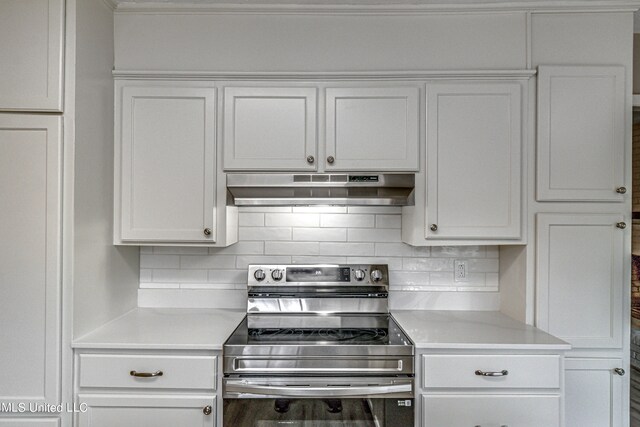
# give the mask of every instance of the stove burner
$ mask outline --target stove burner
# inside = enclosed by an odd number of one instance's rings
[[[388,341],[388,334],[386,329],[373,328],[371,329],[349,328],[331,329],[313,329],[291,328],[279,329],[260,328],[256,329],[249,329],[248,333],[250,340],[255,341],[322,341],[356,343],[360,343],[365,342],[369,343],[374,342],[384,342]]]

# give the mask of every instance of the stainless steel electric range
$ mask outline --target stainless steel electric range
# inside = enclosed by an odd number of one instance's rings
[[[414,346],[388,312],[388,270],[386,265],[253,265],[249,267],[247,316],[224,345],[223,418],[225,427],[406,427],[414,425]]]

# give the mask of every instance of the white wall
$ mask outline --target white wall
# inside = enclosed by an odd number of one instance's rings
[[[103,0],[82,0],[77,2],[75,127],[74,212],[73,229],[74,337],[79,337],[136,306],[139,274],[139,248],[116,247],[112,245],[113,203],[113,81],[111,73],[113,65],[113,12]]]

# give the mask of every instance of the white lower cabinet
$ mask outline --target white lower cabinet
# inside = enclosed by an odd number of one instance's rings
[[[75,354],[76,369],[75,406],[77,412],[76,427],[214,427],[218,416],[217,375],[218,356],[210,352],[164,352],[160,351],[133,353],[129,352],[91,352],[86,350]]]
[[[421,354],[419,370],[421,394],[417,405],[421,408],[417,415],[420,427],[563,427],[563,357],[562,353],[522,352],[507,349],[503,352],[495,352],[488,349],[483,351]]]
[[[422,407],[423,427],[561,427],[561,399],[559,395],[533,395],[529,394],[521,395],[499,394],[478,395],[473,393],[461,394],[455,394],[442,395],[422,395]]]
[[[78,427],[139,427],[143,426],[164,427],[215,427],[215,397],[209,395],[197,396],[120,395],[79,394],[77,405],[86,404],[86,412],[80,412]]]
[[[593,358],[566,358],[565,383],[565,396],[566,427],[616,427],[624,425],[622,420],[623,408],[623,379],[626,372],[618,370],[622,368],[622,360],[614,358],[599,359]]]

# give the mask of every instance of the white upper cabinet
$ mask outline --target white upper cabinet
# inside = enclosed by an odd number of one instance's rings
[[[317,134],[316,117],[317,89],[310,87],[225,87],[224,92],[224,170],[307,170],[311,171],[316,170],[317,158],[316,148]]]
[[[625,259],[623,254],[625,227],[621,214],[599,214],[567,213],[563,214],[537,214],[537,269],[536,273],[537,327],[568,342],[579,349],[621,348],[623,325],[623,276]]]
[[[124,86],[118,92],[120,111],[116,120],[116,191],[121,190],[120,198],[116,192],[116,215],[120,221],[120,235],[115,236],[115,242],[148,241],[214,243],[218,232],[215,226],[216,159],[215,146],[215,89],[211,87],[182,87],[177,83],[170,86]]]
[[[60,255],[62,126],[60,117],[4,114],[0,116],[0,240],[0,287],[0,349],[0,401],[10,404],[48,403],[54,405],[60,403],[60,310],[61,286]]]
[[[46,111],[57,112],[62,111],[62,99],[64,27],[64,0],[1,0],[0,5],[0,75],[0,111]]]
[[[426,90],[426,108],[427,120],[426,143],[427,160],[426,165],[427,206],[426,211],[426,238],[434,240],[461,239],[521,239],[521,119],[521,84],[516,82],[489,82],[469,81],[465,82],[429,83]]]
[[[627,185],[624,181],[625,111],[625,101],[624,66],[540,66],[538,76],[538,114],[537,201],[623,201]]]
[[[386,88],[326,88],[326,171],[415,171],[419,169],[419,87],[388,87]]]

